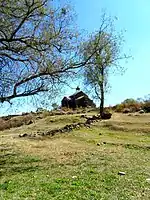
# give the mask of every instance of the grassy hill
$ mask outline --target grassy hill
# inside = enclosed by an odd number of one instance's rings
[[[13,199],[22,200],[26,199],[31,200],[47,200],[51,199],[64,200],[97,200],[101,199],[106,200],[148,200],[150,197],[150,114],[129,114],[129,115],[114,113],[110,120],[100,121],[95,122],[89,127],[81,127],[70,132],[60,133],[53,136],[21,137],[18,136],[23,133],[32,134],[63,127],[68,124],[81,122],[85,123],[85,118],[81,118],[81,114],[56,115],[52,116],[47,115],[43,118],[42,116],[33,116],[29,118],[34,123],[24,123],[22,126],[4,130],[0,132],[0,196],[2,200],[11,200]],[[93,115],[94,112],[83,113],[88,116]],[[125,172],[125,175],[117,174],[120,172]]]

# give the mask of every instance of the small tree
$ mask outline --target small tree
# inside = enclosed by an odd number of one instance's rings
[[[113,20],[111,18],[107,18],[105,14],[102,17],[102,23],[99,31],[92,35],[89,40],[85,43],[84,42],[83,52],[83,56],[85,60],[90,56],[90,58],[86,64],[83,70],[84,79],[84,83],[90,90],[100,102],[100,113],[102,117],[102,115],[104,111],[104,105],[105,93],[108,91],[109,87],[109,76],[110,72],[122,71],[123,69],[119,64],[119,60],[129,58],[125,55],[122,55],[121,51],[123,40],[122,34],[116,34],[114,28]]]
[[[52,106],[53,110],[57,110],[59,107],[60,106],[56,103],[53,103]]]

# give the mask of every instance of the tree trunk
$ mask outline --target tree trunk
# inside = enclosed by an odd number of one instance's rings
[[[102,85],[101,88],[101,95],[100,108],[100,113],[101,117],[102,117],[104,110],[104,89]]]
[[[102,80],[100,86],[100,94],[101,92],[100,96],[101,94],[100,107],[100,116],[102,117],[104,110],[104,68],[103,66],[101,70],[101,74]]]

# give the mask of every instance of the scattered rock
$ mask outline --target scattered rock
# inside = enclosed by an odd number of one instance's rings
[[[50,135],[50,131],[45,131],[47,132],[42,132],[43,137],[45,135]]]
[[[118,172],[118,175],[122,176],[126,174],[125,172],[120,172],[122,171]]]
[[[97,143],[97,146],[100,146],[100,143]]]
[[[82,115],[79,117],[84,118],[86,117],[86,115]]]
[[[51,130],[48,130],[44,132],[39,132],[38,130],[36,134],[30,133],[32,134],[25,134],[27,133],[19,135],[19,137],[26,137],[28,136],[29,138],[41,136],[53,136],[58,133],[61,133],[70,132],[75,129],[80,129],[82,127],[91,128],[91,124],[92,125],[96,122],[100,120],[101,120],[101,119],[100,115],[88,116],[88,117],[85,115],[81,115],[87,119],[85,123],[82,122],[70,124],[69,125],[65,125],[63,128]],[[28,123],[28,125],[34,122],[31,119]],[[107,112],[107,117],[105,114],[105,118],[108,118],[108,114]],[[50,122],[54,122],[52,119]],[[109,112],[109,116],[110,118],[110,114]]]
[[[30,120],[25,124],[28,125],[29,125],[33,123],[33,122],[34,121]]]
[[[19,137],[25,137],[29,135],[26,133],[22,134],[20,134]]]
[[[130,113],[129,115],[128,113],[128,116],[132,116],[134,115]]]
[[[84,123],[80,123],[80,127],[84,127]]]
[[[145,113],[145,111],[141,109],[139,112],[141,114]]]
[[[72,176],[72,179],[76,179],[78,177],[76,176]]]
[[[105,142],[103,142],[103,144],[108,144]]]
[[[150,178],[147,178],[146,181],[150,183]]]
[[[90,128],[90,125],[89,124],[85,124],[86,129],[87,128]]]
[[[37,116],[36,118],[37,120],[42,119],[42,116]]]
[[[89,119],[86,121],[86,124],[91,124],[92,121]]]
[[[80,125],[77,125],[76,128],[79,129],[80,127]]]
[[[108,113],[110,112],[106,113],[104,112],[101,117],[103,119],[110,119],[112,115],[112,113]]]
[[[26,112],[22,112],[22,116],[28,115],[30,113]],[[32,111],[31,113],[33,114]]]
[[[123,111],[124,114],[129,113],[132,111],[128,108],[125,108]]]

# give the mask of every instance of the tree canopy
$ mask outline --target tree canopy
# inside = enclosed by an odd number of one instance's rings
[[[76,55],[78,50],[78,34],[75,25],[73,15],[68,5],[60,6],[56,4],[51,0],[0,0],[0,73],[0,102],[9,101],[14,98],[27,96],[36,94],[39,92],[46,91],[57,82],[61,81],[62,75],[65,76],[66,71],[68,73],[73,69],[83,64],[83,63],[77,61]]]
[[[83,69],[84,83],[90,90],[100,102],[100,111],[101,115],[103,113],[104,105],[105,94],[108,90],[109,86],[109,76],[110,72],[118,72],[122,71],[123,67],[119,65],[119,60],[128,58],[129,57],[124,54],[122,54],[122,50],[121,52],[123,41],[123,37],[122,33],[116,33],[114,26],[114,22],[112,18],[108,17],[104,14],[101,19],[101,23],[100,30],[97,32],[91,35],[87,42],[84,43],[83,48],[83,56],[85,60],[90,56],[90,58]]]

